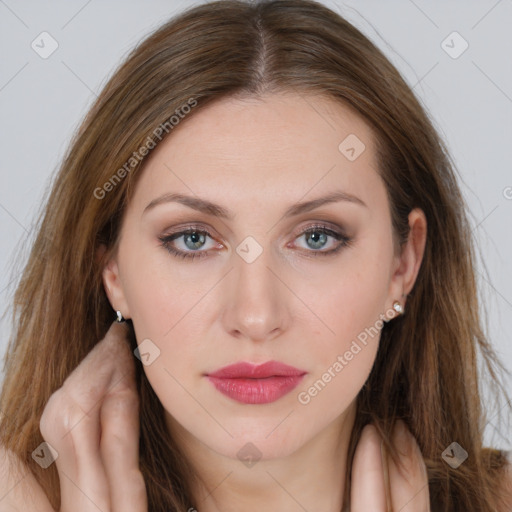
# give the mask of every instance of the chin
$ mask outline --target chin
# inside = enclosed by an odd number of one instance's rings
[[[244,434],[228,439],[224,438],[218,439],[207,437],[201,441],[215,452],[227,458],[239,460],[249,466],[255,462],[262,460],[268,460],[285,458],[300,449],[304,443],[302,438],[290,436],[285,437],[277,435],[272,435],[268,437],[266,432],[262,432],[258,435],[252,435]]]
[[[304,418],[295,417],[296,413],[284,414],[282,409],[278,415],[270,415],[264,418],[229,419],[231,420],[222,422],[233,437],[228,436],[224,431],[218,432],[213,436],[211,430],[197,432],[197,437],[212,450],[226,457],[239,460],[255,458],[262,460],[268,460],[287,457],[298,450],[318,433],[317,426],[307,424]]]

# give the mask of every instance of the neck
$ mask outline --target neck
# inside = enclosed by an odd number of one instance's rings
[[[169,429],[194,468],[197,478],[192,484],[192,488],[198,512],[227,512],[273,510],[299,511],[310,510],[325,512],[338,512],[342,511],[349,441],[355,418],[355,400],[348,409],[314,437],[288,456],[281,458],[262,459],[244,464],[241,460],[229,458],[215,452],[192,436],[179,425],[168,415],[166,419]]]

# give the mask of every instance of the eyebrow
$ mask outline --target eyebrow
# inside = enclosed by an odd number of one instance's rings
[[[181,204],[198,211],[204,214],[229,220],[233,220],[234,214],[228,209],[220,205],[202,198],[190,196],[178,193],[167,193],[153,200],[145,207],[142,216],[148,211],[161,204],[173,202]],[[292,217],[312,210],[326,204],[343,201],[363,206],[367,208],[369,207],[358,197],[343,191],[336,191],[323,196],[309,201],[296,203],[290,206],[285,212],[283,217]]]

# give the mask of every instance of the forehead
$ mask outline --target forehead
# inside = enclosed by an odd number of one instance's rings
[[[222,98],[195,112],[193,108],[181,125],[176,126],[168,137],[154,149],[145,165],[135,191],[133,202],[137,203],[162,193],[175,191],[198,195],[220,203],[244,199],[261,204],[266,199],[281,199],[288,202],[312,198],[336,188],[360,196],[365,202],[375,200],[374,194],[382,194],[383,184],[377,172],[374,137],[371,128],[352,108],[324,96],[289,93],[274,93],[258,98]]]

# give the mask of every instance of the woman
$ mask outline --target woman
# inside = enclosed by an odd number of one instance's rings
[[[464,203],[447,152],[416,98],[389,61],[365,36],[328,8],[309,0],[289,0],[258,3],[222,0],[189,9],[157,30],[135,49],[110,80],[76,134],[51,192],[33,249],[15,296],[16,313],[1,399],[5,505],[45,511],[131,510],[146,511],[286,510],[504,511],[512,508],[511,474],[505,453],[483,447],[481,426],[486,423],[478,387],[476,355],[480,350],[497,385],[497,361],[481,329],[474,274],[474,256]]]

